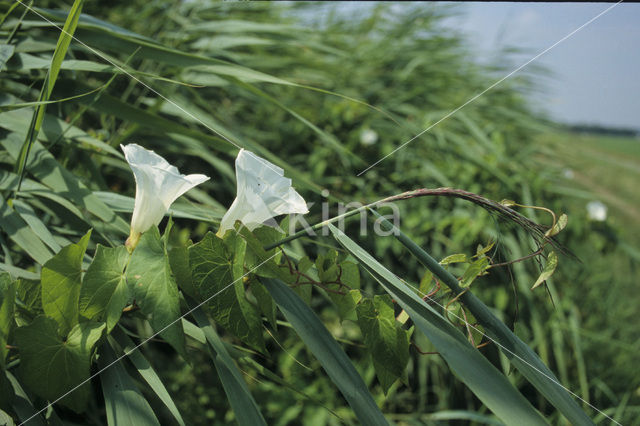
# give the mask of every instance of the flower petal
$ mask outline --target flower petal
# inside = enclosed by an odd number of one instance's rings
[[[186,176],[179,173],[178,169],[170,164],[163,158],[154,152],[146,149],[136,144],[130,144],[125,146],[121,145],[127,161],[134,174],[136,185],[136,194],[131,225],[132,234],[144,232],[159,223],[173,202],[180,196],[193,187],[209,179],[206,175],[194,174]]]
[[[236,159],[237,197],[221,221],[221,225],[218,235],[223,235],[228,229],[232,229],[235,221],[239,220],[251,230],[256,228],[275,216],[292,213],[309,213],[305,200],[292,187],[291,179],[284,177],[284,170],[246,150],[241,149]]]

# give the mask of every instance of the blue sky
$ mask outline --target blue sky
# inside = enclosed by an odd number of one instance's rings
[[[556,120],[571,123],[587,123],[640,129],[640,4],[622,4],[617,6],[539,58],[536,63],[543,65],[552,73],[551,77],[541,79],[543,92],[535,94],[537,104],[546,109]],[[512,56],[512,70],[562,38],[609,7],[612,4],[521,3],[464,3],[454,6],[460,14],[447,20],[447,25],[469,35],[468,39],[480,59],[489,62],[495,58],[495,52],[506,46],[526,49],[527,53]]]

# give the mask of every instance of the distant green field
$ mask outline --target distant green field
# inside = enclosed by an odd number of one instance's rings
[[[577,208],[581,204],[586,204],[590,199],[602,201],[608,208],[608,220],[611,224],[624,230],[624,234],[628,241],[636,246],[640,245],[640,191],[638,187],[640,183],[640,138],[617,137],[571,133],[550,133],[542,136],[541,141],[548,145],[553,162],[564,169],[563,177],[558,183],[558,188],[569,196],[574,195],[576,199],[570,203]]]
[[[611,155],[618,156],[624,155],[635,156],[637,161],[640,156],[640,138],[636,138],[615,136],[601,136],[591,135],[571,134],[569,135],[577,138],[577,142],[586,146]]]

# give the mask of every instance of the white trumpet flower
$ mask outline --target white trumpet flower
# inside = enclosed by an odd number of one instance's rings
[[[125,245],[131,250],[137,245],[141,234],[153,226],[158,225],[173,202],[188,190],[208,180],[208,176],[200,174],[183,175],[179,173],[178,169],[153,151],[144,148],[136,144],[129,144],[121,147],[132,171],[136,182],[136,193],[131,225],[130,235]]]
[[[284,170],[246,150],[241,149],[236,159],[237,196],[231,206],[222,219],[220,228],[217,234],[221,238],[227,230],[232,229],[238,219],[251,231],[262,224],[274,225],[266,222],[276,216],[283,214],[297,213],[304,214],[309,212],[305,201],[291,186],[292,180],[284,177]]]

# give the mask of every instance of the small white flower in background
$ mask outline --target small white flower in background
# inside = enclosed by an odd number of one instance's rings
[[[600,221],[605,221],[607,217],[607,210],[608,210],[606,205],[599,201],[591,201],[586,205],[588,216],[591,220]]]
[[[291,186],[292,180],[284,177],[284,170],[246,150],[241,149],[235,161],[237,184],[237,196],[229,209],[223,217],[217,235],[222,238],[227,230],[232,229],[236,221],[240,220],[250,231],[261,225],[278,226],[274,223],[265,223],[274,217],[283,214],[297,213],[304,214],[309,212],[305,201]]]
[[[574,174],[573,170],[569,168],[565,168],[562,173],[563,173],[564,178],[568,179],[572,179],[574,178]]]
[[[136,182],[136,193],[131,225],[130,235],[125,245],[131,250],[137,245],[141,234],[153,226],[158,225],[173,202],[180,196],[195,186],[207,181],[209,177],[201,174],[181,175],[178,170],[159,155],[136,144],[129,144],[121,147],[132,171]]]
[[[378,133],[373,130],[368,128],[361,131],[360,136],[360,143],[363,145],[368,146],[372,145],[376,143],[378,139]]]

